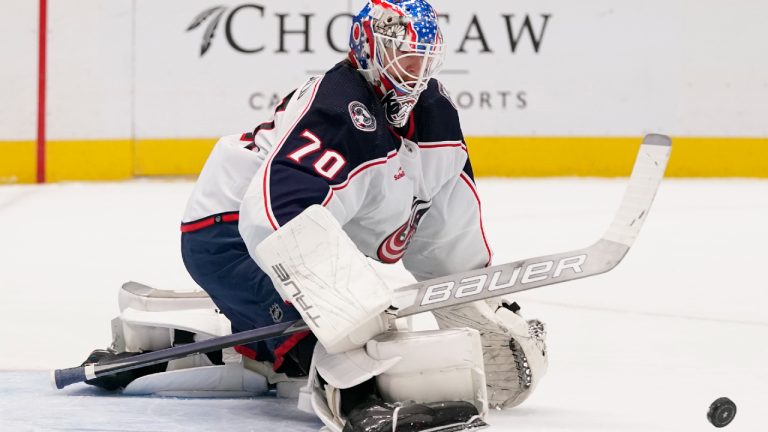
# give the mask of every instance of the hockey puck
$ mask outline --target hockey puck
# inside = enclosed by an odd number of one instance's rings
[[[727,426],[734,418],[736,414],[737,408],[733,401],[726,397],[721,397],[714,401],[710,406],[707,415],[708,420],[716,427],[721,428]]]

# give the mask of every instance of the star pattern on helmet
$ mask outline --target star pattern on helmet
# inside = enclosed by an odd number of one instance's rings
[[[428,0],[370,0],[354,18],[350,34],[350,59],[381,97],[392,92],[396,96],[398,105],[404,105],[406,97],[412,99],[414,103],[431,78],[439,71],[444,53],[443,39],[439,27],[437,14],[430,4]],[[410,71],[401,76],[396,67],[393,71],[388,69],[393,64],[398,64],[405,59],[420,55],[423,67],[416,76]],[[391,47],[395,47],[397,51],[386,51]],[[390,76],[393,72],[399,76]],[[402,71],[406,70],[400,65]]]
[[[437,19],[437,15],[434,9],[424,0],[395,0],[390,2],[395,6],[399,13],[412,19],[411,26],[416,35],[416,41],[419,43],[431,44],[435,42],[438,30]]]

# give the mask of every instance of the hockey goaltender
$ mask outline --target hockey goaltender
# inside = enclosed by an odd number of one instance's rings
[[[434,309],[439,330],[413,331],[406,321],[388,314],[394,295],[368,263],[369,257],[384,263],[401,263],[419,281],[491,265],[491,253],[482,227],[480,204],[456,108],[442,84],[434,78],[442,66],[445,47],[434,8],[425,0],[370,0],[352,21],[348,57],[320,76],[310,77],[282,100],[270,118],[250,132],[220,138],[209,157],[188,202],[181,227],[183,260],[191,276],[207,294],[166,294],[135,284],[127,284],[120,293],[121,316],[113,322],[114,341],[110,349],[93,351],[86,363],[130,358],[136,354],[230,333],[236,333],[302,318],[311,330],[225,350],[90,379],[90,384],[131,394],[227,396],[260,394],[274,387],[280,396],[298,397],[299,409],[315,412],[329,431],[459,431],[482,427],[489,408],[511,408],[527,400],[547,370],[544,324],[523,319],[516,304],[499,298]]]

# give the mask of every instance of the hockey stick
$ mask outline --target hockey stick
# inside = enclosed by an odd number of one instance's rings
[[[388,311],[397,317],[403,317],[454,305],[505,295],[521,291],[601,274],[613,269],[624,257],[634,242],[647,215],[664,174],[671,150],[671,141],[667,136],[651,134],[645,137],[641,146],[625,193],[618,211],[605,235],[589,248],[528,259],[428,280],[395,289],[393,307]],[[195,354],[208,352],[287,335],[309,329],[303,321],[297,320],[147,353],[124,359],[52,371],[52,382],[58,390],[75,383]]]
[[[528,259],[428,280],[395,290],[395,303],[403,306],[397,311],[397,316],[406,316],[454,305],[500,296],[535,288],[592,276],[610,271],[622,260],[634,242],[649,211],[665,171],[671,151],[671,140],[665,135],[650,134],[645,137],[641,146],[621,204],[607,232],[593,245],[584,249]]]

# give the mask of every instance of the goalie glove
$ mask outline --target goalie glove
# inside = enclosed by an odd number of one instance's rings
[[[498,300],[480,301],[463,305],[432,311],[441,328],[466,327],[477,329],[481,335],[489,404],[493,408],[505,408],[517,406],[528,398],[547,371],[548,363],[545,343],[546,333],[545,324],[538,320],[525,320],[519,313],[519,306],[515,303],[500,299]]]

